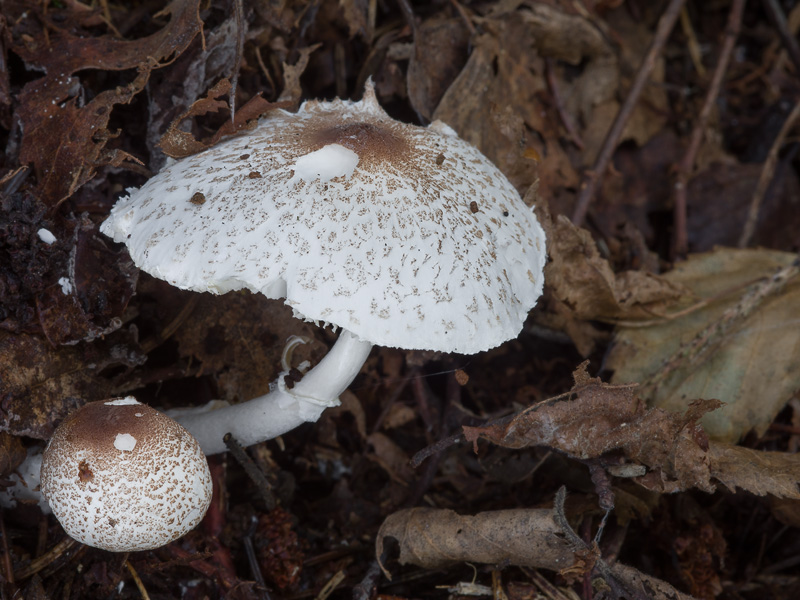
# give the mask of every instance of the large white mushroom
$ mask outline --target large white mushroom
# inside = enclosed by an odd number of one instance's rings
[[[202,410],[173,415],[197,438],[207,455],[224,451],[223,435],[230,431],[244,446],[275,437],[306,421],[316,420],[325,408],[333,405],[359,371],[373,344],[469,354],[489,349],[517,336],[527,315],[542,292],[546,238],[533,213],[502,173],[482,154],[441,121],[424,128],[395,121],[381,109],[370,82],[361,101],[306,101],[295,114],[276,110],[263,118],[256,129],[229,139],[200,154],[178,160],[116,204],[100,231],[125,245],[139,268],[180,288],[217,294],[244,289],[285,300],[297,317],[342,328],[342,332],[328,355],[289,390],[280,377],[265,396],[213,411]]]

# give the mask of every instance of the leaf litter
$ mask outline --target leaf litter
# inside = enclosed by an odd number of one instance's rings
[[[748,12],[760,24],[739,36],[741,51],[731,62],[687,188],[688,219],[671,218],[671,166],[680,162],[723,35],[727,4],[690,5],[656,57],[639,100],[625,116],[614,157],[589,203],[585,229],[568,220],[619,113],[659,24],[677,3],[537,1],[382,3],[366,0],[257,2],[238,25],[227,2],[176,1],[158,15],[144,7],[68,2],[35,6],[5,0],[0,18],[0,124],[5,153],[0,161],[0,405],[3,476],[76,405],[111,395],[133,393],[157,407],[245,399],[266,389],[279,367],[286,338],[297,334],[311,341],[295,349],[292,364],[320,359],[333,336],[289,318],[284,308],[248,294],[197,298],[137,273],[126,256],[96,233],[114,200],[164,163],[157,141],[175,157],[195,152],[251,125],[261,113],[311,97],[358,96],[369,75],[389,113],[423,124],[441,118],[495,161],[540,215],[548,231],[547,291],[519,339],[484,355],[465,358],[377,349],[337,410],[312,425],[248,451],[253,460],[282,491],[278,513],[253,500],[255,486],[237,463],[212,461],[216,485],[225,495],[199,529],[164,550],[124,561],[66,544],[55,526],[42,542],[39,513],[3,513],[15,529],[4,586],[27,595],[61,594],[64,568],[84,567],[71,581],[73,598],[109,597],[134,569],[153,597],[169,597],[182,585],[187,597],[259,598],[261,587],[244,579],[259,572],[274,596],[432,597],[439,583],[476,580],[511,600],[522,600],[544,580],[532,567],[553,570],[551,593],[609,597],[767,597],[791,597],[791,583],[764,583],[800,553],[779,527],[797,523],[800,408],[796,401],[796,279],[788,277],[797,251],[793,139],[779,142],[799,65],[780,48],[780,26]],[[739,239],[767,155],[779,160],[755,220],[753,239],[778,251],[709,249]],[[402,568],[382,557],[395,582],[382,579],[370,546],[385,537],[399,539]],[[682,227],[695,253],[676,263],[670,238]],[[237,109],[232,121],[226,99],[234,91]],[[477,457],[459,443],[468,438],[479,447]],[[526,545],[532,532],[552,546]],[[554,491],[566,483],[571,490],[566,502]],[[474,574],[457,565],[485,561]],[[427,461],[406,462],[425,447]],[[787,280],[768,283],[780,271]]]

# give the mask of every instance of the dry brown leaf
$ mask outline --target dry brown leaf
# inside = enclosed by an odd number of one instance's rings
[[[407,72],[407,83],[409,100],[416,111],[427,119],[431,119],[434,112],[442,97],[463,67],[467,59],[469,33],[462,18],[432,18],[424,21],[415,31],[413,49]]]
[[[791,325],[797,321],[797,308],[800,304],[800,277],[775,282],[772,277],[781,269],[792,269],[795,254],[763,250],[738,250],[721,248],[712,252],[693,256],[662,277],[671,284],[691,289],[691,298],[670,308],[675,318],[656,320],[647,327],[617,327],[615,343],[606,358],[606,367],[615,371],[612,382],[635,381],[642,383],[641,394],[650,405],[681,412],[693,398],[718,398],[727,404],[722,409],[704,417],[702,424],[711,437],[720,441],[734,442],[751,429],[762,433],[784,404],[800,386],[800,372],[796,367],[796,358],[800,353],[800,329]]]
[[[215,376],[221,398],[228,401],[245,400],[264,394],[281,369],[281,359],[287,339],[293,335],[309,338],[310,343],[297,346],[293,352],[292,367],[307,359],[315,363],[324,355],[326,347],[317,337],[321,330],[309,323],[293,318],[291,309],[279,302],[248,292],[236,292],[222,296],[200,295],[198,303],[191,316],[179,327],[174,336],[179,345],[180,354],[199,364],[197,375],[210,375]]]
[[[551,260],[545,267],[545,279],[554,296],[568,306],[578,318],[586,320],[649,320],[679,298],[690,296],[690,291],[680,284],[645,271],[626,271],[615,275],[607,260],[601,257],[596,244],[587,230],[575,226],[565,216],[561,215],[552,222],[545,222],[548,244],[548,250]]]
[[[36,298],[36,309],[43,332],[52,345],[73,344],[80,341],[89,342],[114,331],[122,325],[121,317],[136,288],[139,272],[124,249],[115,251],[110,249],[106,240],[100,238],[96,224],[84,218],[74,231],[69,266],[58,282],[54,281]]]
[[[21,41],[12,47],[31,69],[45,71],[45,76],[27,83],[19,94],[17,115],[21,122],[20,163],[32,163],[37,176],[39,197],[49,205],[57,205],[93,177],[99,165],[119,166],[133,157],[119,150],[108,150],[105,145],[114,135],[107,128],[113,105],[128,103],[147,83],[151,70],[183,51],[202,29],[198,10],[199,0],[183,0],[171,3],[164,12],[170,14],[169,24],[153,35],[134,41],[121,41],[110,37],[79,37],[57,27],[48,37],[37,30],[26,36],[24,29],[37,21],[31,15],[18,21],[14,32]],[[79,79],[73,73],[86,69],[113,70],[138,69],[138,75],[130,84],[98,93],[83,105]]]
[[[0,332],[0,379],[3,383],[0,394],[0,431],[42,439],[50,439],[57,423],[70,412],[86,402],[108,398],[112,389],[112,382],[98,375],[109,366],[137,366],[144,363],[145,357],[139,353],[134,333],[119,330],[101,341],[54,348],[44,339],[29,335],[11,335]]]
[[[656,409],[647,410],[635,393],[635,385],[609,385],[587,375],[585,362],[575,372],[575,385],[568,395],[535,405],[514,416],[510,421],[501,424],[463,428],[466,439],[476,444],[479,437],[501,446],[515,448],[534,446],[547,446],[580,459],[596,458],[613,451],[622,451],[628,459],[646,465],[650,471],[644,480],[647,487],[671,491],[695,487],[710,492],[714,491],[707,459],[708,440],[696,421],[705,413],[718,407],[720,402],[712,400],[695,401],[683,415]]]
[[[205,150],[216,144],[221,138],[254,128],[259,117],[268,112],[277,108],[288,108],[291,104],[287,102],[270,103],[259,95],[254,96],[246,103],[237,109],[234,116],[234,121],[226,120],[222,126],[212,135],[201,140],[196,139],[192,134],[179,128],[185,119],[229,109],[228,102],[224,100],[216,100],[221,96],[226,96],[230,93],[231,85],[230,80],[222,79],[212,88],[208,92],[205,97],[194,102],[190,108],[171,123],[167,131],[159,141],[158,145],[166,155],[175,158],[182,158]]]
[[[84,106],[80,105],[77,97],[70,96],[69,89],[78,81],[71,77],[58,80],[38,80],[27,85],[20,94],[17,115],[23,124],[24,133],[20,149],[20,162],[33,164],[37,176],[39,196],[49,205],[58,205],[94,176],[97,167],[102,165],[119,166],[127,161],[140,162],[136,158],[120,150],[106,150],[107,141],[116,135],[109,132],[106,127],[114,104],[127,104],[145,85],[149,72],[143,70],[131,84],[98,94]]]
[[[773,516],[782,523],[791,527],[800,528],[800,500],[788,498],[776,498],[770,497],[770,508]]]
[[[28,455],[19,437],[4,432],[0,432],[0,477],[4,477],[18,467]]]
[[[711,442],[709,450],[711,475],[733,492],[740,488],[756,495],[763,496],[768,494],[778,498],[800,500],[800,454],[792,454],[780,452],[765,452],[718,442]]]
[[[369,43],[372,39],[374,24],[370,19],[369,0],[339,0],[339,4],[343,12],[345,22],[347,23],[349,35],[351,38],[361,34]]]
[[[224,108],[228,109],[227,102],[210,100],[211,98],[230,93],[230,85],[229,80],[223,80],[210,91],[207,97],[194,103],[191,108],[172,124],[159,145],[169,157],[179,158],[205,150],[214,145],[223,137],[236,134],[255,127],[257,119],[269,111],[279,108],[287,108],[289,103],[270,103],[259,95],[255,96],[236,110],[233,122],[227,121],[211,136],[202,140],[196,140],[188,134],[179,130],[178,125],[184,119],[204,114]]]
[[[537,167],[542,196],[553,201],[579,184],[579,177],[568,155],[564,141],[566,128],[553,102],[553,93],[546,77],[545,57],[567,62],[581,62],[580,76],[571,65],[569,75],[561,78],[574,82],[579,78],[588,89],[584,95],[596,103],[618,91],[616,58],[609,44],[588,19],[542,3],[528,3],[521,9],[519,1],[495,5],[489,17],[477,19],[481,34],[471,40],[473,50],[465,66],[442,98],[433,116],[449,124],[463,137],[481,149],[521,191],[533,181]],[[574,92],[581,87],[571,88],[563,80],[558,82],[561,97],[582,96]],[[591,121],[593,115],[587,114],[584,120]],[[581,116],[573,113],[575,122]]]
[[[285,102],[292,108],[296,108],[299,104],[302,97],[302,89],[300,83],[300,77],[308,66],[310,55],[322,45],[321,42],[299,50],[299,56],[293,66],[283,62],[283,73],[284,87],[278,100],[281,104]]]
[[[613,58],[613,50],[608,41],[597,27],[587,17],[568,13],[564,10],[538,2],[530,4],[516,14],[528,25],[532,40],[541,56],[556,59],[574,65],[578,65],[586,60],[590,61],[605,58]]]
[[[585,125],[581,132],[585,147],[582,158],[586,166],[593,164],[613,122],[619,111],[621,103],[619,99],[627,96],[631,83],[628,79],[638,70],[652,40],[652,33],[626,11],[617,10],[608,14],[606,26],[612,29],[612,35],[619,43],[613,60],[606,56],[601,56],[594,62],[592,71],[585,71],[580,78],[563,77],[563,93],[571,113],[576,115]],[[658,56],[641,98],[627,119],[620,141],[632,140],[641,147],[653,136],[664,128],[670,108],[664,83],[665,77],[666,61],[663,56]]]
[[[721,403],[715,400],[693,400],[683,414],[669,412],[661,409],[646,409],[635,393],[637,387],[630,385],[609,385],[587,375],[584,362],[575,372],[575,384],[570,394],[537,404],[502,422],[481,427],[463,427],[466,440],[477,444],[477,439],[485,439],[497,445],[512,448],[546,446],[582,460],[599,457],[620,450],[629,461],[646,465],[649,472],[633,480],[652,491],[670,493],[692,488],[713,492],[718,480],[734,492],[737,487],[757,495],[770,495],[781,498],[800,499],[800,455],[774,452],[763,452],[709,441],[698,422],[704,414],[719,407]]]
[[[440,101],[433,116],[454,128],[460,136],[476,146],[499,167],[518,189],[524,190],[534,182],[538,165],[543,193],[551,195],[551,186],[577,185],[578,177],[559,141],[560,132],[556,115],[540,96],[546,89],[543,60],[528,41],[530,37],[525,24],[518,18],[510,16],[502,19],[490,19],[483,23],[485,33],[472,40],[474,47],[466,64]],[[539,163],[532,159],[530,155],[539,156]]]

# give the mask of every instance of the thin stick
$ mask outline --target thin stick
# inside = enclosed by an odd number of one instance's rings
[[[251,572],[256,581],[264,591],[264,593],[268,595],[266,583],[264,579],[253,543],[253,536],[257,527],[258,520],[253,519],[249,530],[245,535],[243,539],[247,557]]]
[[[699,76],[705,79],[706,69],[702,62],[702,55],[695,31],[694,31],[688,11],[684,5],[681,11],[680,17],[682,30],[687,39],[688,50],[694,66]]]
[[[319,592],[314,600],[326,600],[341,583],[345,580],[346,576],[343,570],[340,570],[335,573]]]
[[[246,473],[256,486],[268,511],[272,511],[276,507],[277,502],[273,492],[272,487],[266,476],[263,472],[233,436],[230,432],[224,436],[223,440],[228,450],[244,469]]]
[[[679,16],[685,0],[670,0],[669,4],[660,18],[654,38],[649,49],[639,68],[631,88],[612,125],[604,141],[597,158],[591,170],[587,171],[584,175],[572,219],[573,223],[579,226],[584,222],[590,202],[594,196],[597,187],[611,162],[616,147],[633,110],[644,88],[655,65],[656,60],[672,30]]]
[[[125,565],[129,571],[141,595],[143,600],[150,600],[149,595],[144,585],[137,572],[129,560],[125,560]]]
[[[236,24],[236,29],[237,43],[234,63],[232,67],[233,71],[230,79],[231,83],[231,87],[229,95],[229,103],[230,107],[231,123],[235,124],[236,94],[238,86],[238,81],[242,58],[245,35],[245,21],[242,0],[234,0],[233,4],[234,10],[234,16]]]
[[[796,72],[800,73],[800,45],[790,30],[785,16],[778,1],[776,0],[764,0],[763,4],[768,16],[778,31],[779,35],[786,50],[795,67]]]
[[[458,13],[464,22],[471,36],[475,35],[477,31],[474,25],[471,20],[469,15],[462,5],[456,0],[450,0],[450,2]]]
[[[673,258],[685,256],[688,251],[687,212],[687,201],[686,190],[708,123],[712,110],[715,106],[734,46],[740,30],[745,0],[734,0],[731,6],[725,32],[725,37],[717,64],[702,107],[692,132],[688,148],[679,164],[673,190],[674,230],[672,254]]]
[[[42,570],[64,554],[68,552],[79,543],[66,535],[62,540],[55,545],[49,551],[33,560],[27,565],[18,570],[14,575],[16,580],[22,580]]]
[[[754,234],[758,219],[759,209],[768,188],[773,178],[774,172],[777,165],[780,151],[786,137],[794,126],[800,114],[800,101],[798,101],[784,123],[770,149],[759,177],[757,185],[752,198],[746,222],[738,243],[738,248],[744,248],[749,244]]]
[[[12,561],[9,547],[4,515],[3,511],[0,511],[0,536],[2,536],[3,558],[3,563],[5,574],[5,581],[13,586],[15,582]]]
[[[566,130],[574,144],[582,151],[585,146],[578,132],[574,122],[567,110],[555,76],[555,70],[553,58],[545,58],[545,72],[547,84],[554,102],[555,107]]]
[[[398,5],[404,18],[416,37],[416,28],[417,30],[416,18],[409,0],[397,0]]]

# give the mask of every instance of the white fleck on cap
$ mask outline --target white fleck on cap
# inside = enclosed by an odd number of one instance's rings
[[[171,542],[194,528],[203,517],[211,501],[212,483],[207,461],[195,439],[173,419],[147,406],[128,398],[120,401],[89,403],[73,413],[57,428],[44,453],[41,471],[41,489],[58,521],[70,536],[87,545],[113,551],[136,551],[156,548]]]
[[[425,128],[394,121],[381,109],[369,84],[362,101],[305,102],[296,114],[273,110],[253,131],[231,138],[200,154],[177,161],[118,203],[100,229],[119,242],[125,242],[137,266],[179,288],[220,293],[244,288],[286,301],[300,317],[336,325],[375,345],[465,353],[489,349],[517,336],[527,315],[542,292],[546,249],[544,231],[509,181],[487,158],[440,121]]]

